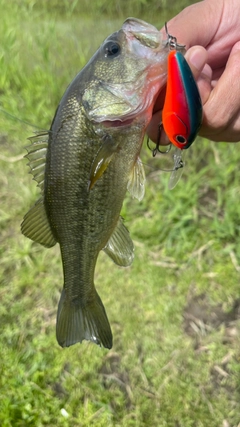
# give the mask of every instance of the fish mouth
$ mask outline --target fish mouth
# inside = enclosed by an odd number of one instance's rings
[[[151,120],[152,112],[157,96],[159,92],[166,82],[167,70],[167,61],[168,51],[162,38],[162,34],[154,26],[136,18],[128,18],[123,24],[121,29],[115,35],[117,42],[118,38],[122,44],[124,54],[129,61],[133,58],[134,73],[132,78],[131,72],[124,80],[110,82],[108,79],[99,81],[97,87],[93,90],[98,90],[103,94],[101,103],[92,103],[91,97],[93,89],[88,89],[83,95],[82,99],[86,114],[89,120],[106,128],[122,128],[130,125],[137,119],[146,125]],[[119,54],[118,58],[122,58]]]
[[[136,117],[132,117],[132,118],[124,120],[118,119],[114,120],[110,120],[102,121],[101,123],[104,127],[109,128],[118,128],[128,126],[132,124],[135,118]]]
[[[141,45],[151,49],[157,50],[162,49],[163,45],[162,34],[158,31],[156,27],[142,20],[135,18],[130,17],[122,24],[122,29],[129,38],[138,40],[141,44]]]

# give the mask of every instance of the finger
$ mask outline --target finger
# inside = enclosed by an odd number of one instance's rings
[[[234,46],[231,52],[224,71],[216,83],[215,87],[213,88],[207,101],[204,106],[204,115],[203,124],[199,134],[206,137],[215,141],[224,141],[235,142],[240,140],[240,86],[239,82],[240,68],[240,42],[237,42]]]
[[[187,49],[192,46],[196,45],[200,45],[204,47],[208,46],[208,45],[216,33],[223,11],[223,0],[210,0],[212,1],[205,0],[189,6],[172,19],[167,24],[168,28],[168,32],[177,38],[178,43],[185,44]],[[166,39],[165,27],[161,31]]]
[[[192,72],[198,86],[199,91],[203,105],[206,103],[210,95],[212,89],[211,85],[212,73],[211,69],[207,63],[208,55],[207,51],[201,46],[195,46],[191,48],[186,52],[185,59],[187,60]]]
[[[151,141],[157,143],[158,138],[159,134],[159,130],[158,127],[162,120],[162,111],[160,110],[153,115],[151,120],[147,128],[146,132]]]
[[[165,85],[159,94],[157,99],[154,105],[153,112],[153,114],[159,111],[160,110],[162,110],[164,103],[166,92],[166,87]]]
[[[217,82],[223,73],[225,69],[225,66],[223,67],[212,70],[212,78],[211,83],[212,87],[215,87],[217,83]]]
[[[188,49],[185,55],[185,58],[189,64],[190,67],[192,72],[195,79],[196,80],[198,79],[207,63],[208,54],[207,53],[206,49],[201,46],[195,46]],[[206,75],[207,71],[205,71]]]

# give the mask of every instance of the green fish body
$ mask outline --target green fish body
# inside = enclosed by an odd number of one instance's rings
[[[33,143],[28,150],[29,165],[42,193],[41,197],[25,216],[22,225],[23,234],[49,248],[59,242],[63,267],[64,285],[59,304],[57,318],[57,339],[60,345],[65,347],[86,339],[108,348],[112,348],[112,335],[105,309],[94,285],[94,271],[99,252],[103,249],[118,265],[127,266],[132,263],[134,255],[134,246],[119,214],[127,189],[140,201],[144,194],[145,175],[139,156],[146,128],[151,118],[153,105],[159,91],[165,82],[168,50],[162,41],[161,36],[156,28],[140,20],[129,18],[119,31],[109,36],[86,66],[75,78],[66,91],[60,103],[47,136],[41,135],[33,139]]]

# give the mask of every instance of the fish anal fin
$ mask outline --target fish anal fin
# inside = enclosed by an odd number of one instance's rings
[[[52,232],[43,202],[43,198],[40,198],[35,204],[27,213],[24,217],[23,221],[21,225],[21,230],[24,235],[32,240],[37,242],[41,244],[46,247],[50,247],[54,246],[57,242]]]
[[[111,161],[114,155],[118,150],[118,143],[115,143],[112,139],[112,138],[107,137],[104,141],[95,158],[93,161],[91,168],[89,179],[89,185],[88,189],[90,190],[96,182],[100,178],[107,168]]]
[[[130,266],[134,258],[134,246],[131,238],[129,232],[125,226],[121,217],[120,216],[118,222],[107,244],[103,250],[116,264],[125,267]]]
[[[143,199],[145,191],[145,182],[146,180],[144,168],[142,163],[139,157],[138,157],[131,172],[127,188],[130,193],[132,197],[136,198],[140,201]]]
[[[58,309],[56,333],[58,344],[63,347],[68,347],[79,342],[82,342],[84,339],[89,340],[99,345],[110,349],[112,346],[112,334],[111,330],[104,306],[96,290],[94,288],[94,297],[91,302],[84,305],[75,301],[72,302],[67,299],[65,290],[63,289],[59,303]]]

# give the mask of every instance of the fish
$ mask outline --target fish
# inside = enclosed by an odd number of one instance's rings
[[[73,80],[66,90],[58,106],[49,131],[33,137],[26,156],[33,176],[41,190],[41,196],[24,217],[21,227],[22,233],[27,237],[49,248],[58,243],[60,247],[64,282],[57,313],[56,336],[59,346],[66,347],[87,340],[106,348],[111,349],[113,339],[110,325],[105,308],[94,284],[94,272],[99,253],[102,249],[117,265],[127,267],[132,263],[134,256],[134,244],[120,214],[123,201],[127,191],[140,201],[144,197],[145,179],[144,169],[139,156],[146,129],[151,119],[154,103],[160,90],[166,83],[168,48],[161,34],[154,26],[136,18],[128,18],[119,30],[107,37],[95,54]]]

